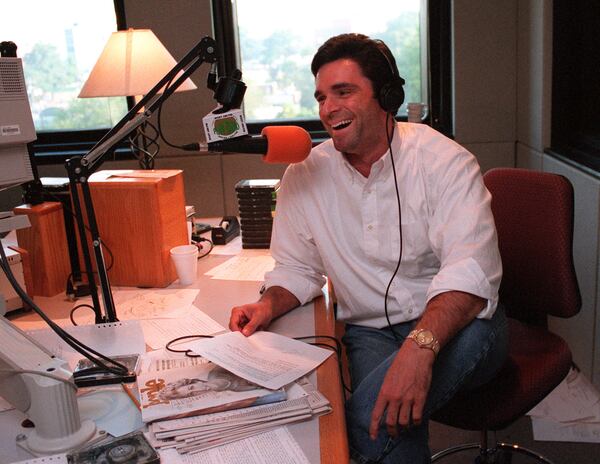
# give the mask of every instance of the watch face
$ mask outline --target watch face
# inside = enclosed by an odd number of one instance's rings
[[[432,343],[433,341],[433,334],[429,331],[422,331],[424,332],[420,332],[417,336],[417,340],[420,345],[427,345]]]

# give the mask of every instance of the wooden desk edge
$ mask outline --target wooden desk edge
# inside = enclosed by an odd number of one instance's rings
[[[333,354],[317,370],[317,376],[318,388],[329,400],[333,409],[332,413],[319,417],[320,454],[321,464],[338,463],[349,463],[349,453],[346,429],[344,402],[344,395],[340,379],[337,358]],[[319,335],[327,335],[335,337],[335,320],[332,308],[327,302],[325,297],[319,297],[314,302],[315,333]]]

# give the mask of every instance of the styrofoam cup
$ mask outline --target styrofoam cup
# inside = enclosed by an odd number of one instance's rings
[[[170,256],[174,263],[179,281],[180,285],[190,285],[196,280],[198,257],[198,247],[195,245],[182,245],[174,247],[170,250]]]

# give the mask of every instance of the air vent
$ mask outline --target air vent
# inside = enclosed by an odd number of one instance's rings
[[[26,90],[22,72],[20,60],[0,59],[0,99],[5,98],[13,98],[27,95],[26,94]]]

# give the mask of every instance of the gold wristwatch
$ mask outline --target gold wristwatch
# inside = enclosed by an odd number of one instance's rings
[[[432,350],[437,357],[440,347],[439,341],[435,337],[431,331],[427,329],[415,329],[408,334],[407,338],[412,340],[421,348],[426,348]]]

